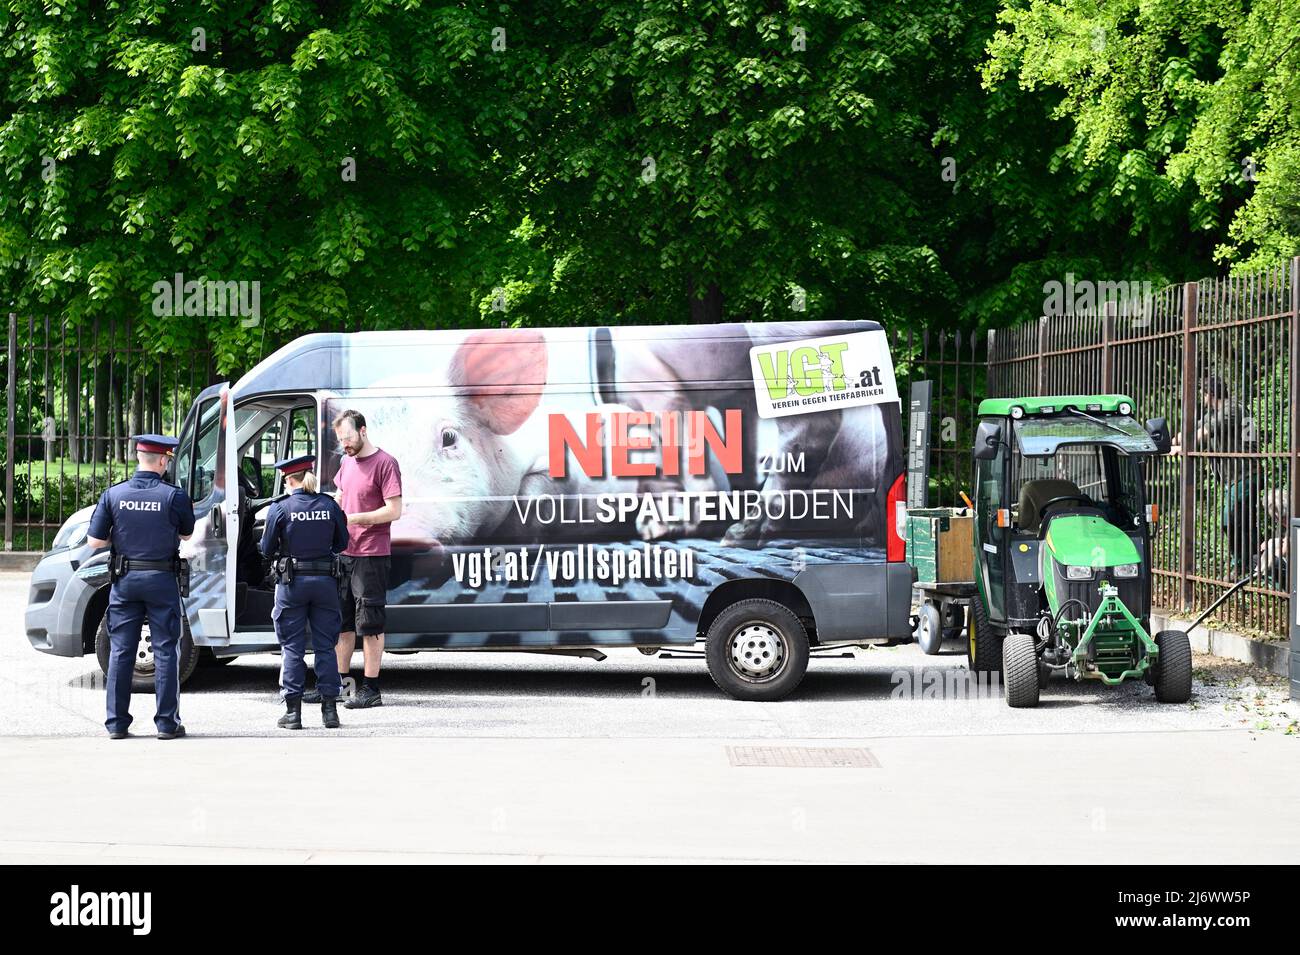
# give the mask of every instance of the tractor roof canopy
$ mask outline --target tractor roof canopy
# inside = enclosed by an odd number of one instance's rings
[[[1096,414],[1119,414],[1121,404],[1127,404],[1130,410],[1136,406],[1131,397],[1119,394],[1104,395],[1073,395],[1005,398],[989,398],[982,401],[978,409],[978,416],[1010,416],[1014,407],[1021,407],[1026,415],[1034,415],[1059,412],[1068,407],[1074,407],[1081,411]]]

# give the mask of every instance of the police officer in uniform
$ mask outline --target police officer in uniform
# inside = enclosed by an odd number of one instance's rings
[[[112,739],[126,738],[132,719],[129,710],[134,665],[144,619],[148,619],[155,663],[156,725],[158,739],[169,740],[186,735],[179,713],[179,645],[182,629],[179,578],[183,566],[178,554],[179,541],[190,538],[196,521],[188,494],[162,477],[179,440],[167,436],[148,434],[133,436],[139,468],[130,479],[109,487],[100,497],[88,528],[88,542],[96,547],[111,545],[112,579],[107,616],[111,648],[107,678],[107,729]]]
[[[310,626],[317,683],[321,696],[323,725],[327,728],[338,728],[337,699],[342,690],[334,650],[341,624],[337,555],[349,544],[347,517],[332,497],[320,493],[313,469],[315,455],[304,455],[275,462],[285,476],[285,486],[292,493],[270,506],[260,547],[263,556],[274,559],[277,581],[273,617],[276,633],[282,649],[281,694],[287,707],[277,726],[301,730],[301,709],[304,690],[307,631]]]

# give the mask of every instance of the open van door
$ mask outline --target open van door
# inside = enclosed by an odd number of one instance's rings
[[[230,484],[227,461],[229,445],[233,442],[229,384],[221,384],[214,404],[207,391],[202,395],[195,426],[192,494],[195,498],[196,528],[188,547],[182,547],[182,555],[191,558],[191,596],[185,600],[196,644],[210,646],[228,646],[232,629],[234,568],[231,562],[232,553],[229,543],[232,523]],[[192,627],[196,617],[199,627]],[[237,506],[237,493],[232,503]]]
[[[234,635],[237,611],[238,551],[241,527],[239,477],[239,444],[236,431],[233,403],[229,388],[221,392],[221,418],[218,460],[221,468],[218,484],[224,496],[221,505],[224,520],[226,565],[225,570],[225,614],[227,635]]]

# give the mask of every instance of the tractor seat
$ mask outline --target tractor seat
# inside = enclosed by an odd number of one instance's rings
[[[1058,497],[1081,494],[1080,488],[1072,481],[1060,479],[1040,479],[1027,482],[1022,488],[1019,499],[1019,525],[1022,532],[1037,533],[1040,525],[1040,508],[1047,502]],[[1078,501],[1067,501],[1057,505],[1061,510],[1072,510],[1081,506]]]

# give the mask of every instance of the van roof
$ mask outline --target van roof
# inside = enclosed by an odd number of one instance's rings
[[[348,353],[363,348],[370,366],[410,367],[414,362],[432,370],[473,332],[494,331],[490,328],[375,331],[347,333],[315,333],[300,337],[277,350],[248,371],[232,386],[232,397],[239,398],[254,394],[343,390],[365,386],[349,378]],[[693,325],[617,326],[519,328],[513,331],[542,334],[549,343],[591,341],[594,333],[607,328],[622,340],[656,340],[679,337],[684,329],[691,329],[691,341],[700,342],[748,338],[756,344],[766,341],[787,341],[843,333],[881,330],[880,323],[864,320]],[[571,370],[575,382],[585,380],[586,367]],[[427,361],[416,357],[422,352],[429,356]]]

